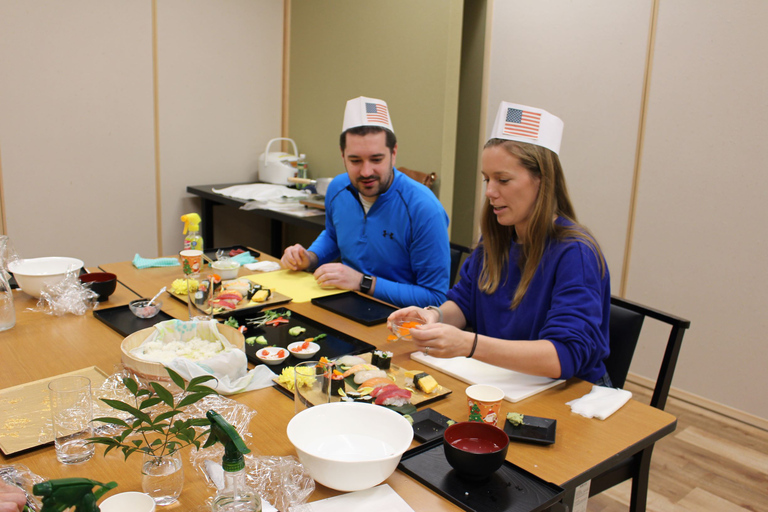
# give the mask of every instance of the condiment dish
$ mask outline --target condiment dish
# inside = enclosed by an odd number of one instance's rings
[[[129,308],[133,314],[139,318],[146,319],[151,318],[157,315],[161,309],[162,305],[162,302],[156,300],[150,304],[150,299],[143,298],[129,302]]]
[[[260,361],[268,365],[277,365],[282,363],[290,355],[287,349],[279,347],[265,347],[257,351],[256,354]]]
[[[308,359],[315,355],[320,349],[320,347],[317,343],[304,341],[297,341],[299,342],[294,342],[288,345],[288,349],[292,355],[299,359]]]

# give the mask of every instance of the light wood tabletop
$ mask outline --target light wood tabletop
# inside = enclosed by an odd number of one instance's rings
[[[636,453],[675,429],[676,419],[670,414],[632,400],[606,420],[588,419],[572,413],[566,403],[590,392],[591,383],[573,379],[517,403],[503,402],[500,417],[512,411],[557,420],[556,443],[546,446],[511,442],[507,460],[542,479],[571,490],[589,479],[621,455]],[[110,374],[120,362],[121,336],[91,314],[55,316],[29,310],[37,301],[20,291],[14,291],[18,324],[10,330],[0,333],[0,390],[94,365]],[[452,394],[429,405],[434,410],[456,421],[466,420],[467,408],[464,391],[468,385],[410,359],[413,348],[407,341],[387,342],[389,332],[384,324],[368,327],[308,303],[290,303],[285,307],[344,333],[395,353],[392,361],[403,368],[428,370]],[[120,491],[141,491],[140,457],[132,457],[124,462],[122,456],[113,452],[104,458],[101,447],[90,461],[69,467],[57,462],[53,447],[49,445],[11,456],[0,455],[0,464],[23,464],[45,479],[79,476],[105,481],[116,480]],[[269,388],[231,396],[258,412],[251,421],[249,446],[256,455],[282,456],[297,455],[286,435],[286,425],[293,415],[294,403],[276,389]],[[137,269],[129,262],[99,265],[102,270],[118,275],[118,290],[105,302],[98,305],[100,309],[123,305],[136,297],[150,297],[182,275],[180,267]],[[415,510],[461,510],[399,470],[386,481]],[[189,462],[185,453],[185,486],[178,505],[169,506],[168,510],[204,510],[204,503],[213,493]],[[188,314],[185,303],[167,295],[163,299],[163,310],[176,318],[186,319]],[[309,501],[341,494],[318,484]],[[252,273],[241,268],[241,275]]]

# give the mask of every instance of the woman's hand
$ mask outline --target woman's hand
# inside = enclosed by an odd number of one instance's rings
[[[26,504],[26,496],[23,490],[18,487],[0,482],[0,512],[21,512]]]
[[[415,306],[411,306],[393,312],[387,319],[387,327],[392,330],[395,322],[411,319],[412,320],[417,320],[424,324],[430,324],[438,322],[439,317],[439,313],[432,309],[419,308]]]
[[[461,330],[456,327],[442,323],[430,323],[422,326],[411,328],[410,333],[416,347],[427,355],[443,358],[462,357],[468,356],[471,350],[474,339],[474,333]]]

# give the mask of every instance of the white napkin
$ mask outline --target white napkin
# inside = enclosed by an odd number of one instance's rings
[[[262,364],[247,372],[233,374],[205,368],[199,364],[185,358],[176,358],[166,365],[174,370],[187,381],[195,377],[216,374],[219,380],[213,380],[203,383],[203,385],[214,389],[221,394],[227,395],[269,387],[273,385],[272,379],[277,375],[270,368]],[[244,352],[237,350],[232,350],[228,357],[242,359],[238,364],[232,364],[229,369],[235,368],[247,368],[247,358]]]
[[[269,184],[255,183],[253,184],[247,184],[231,186],[223,189],[212,189],[215,193],[238,199],[249,201],[260,201],[264,202],[272,200],[276,200],[282,197],[307,197],[307,192],[289,188],[286,186]]]
[[[282,267],[279,263],[271,261],[260,261],[258,262],[244,265],[248,270],[255,271],[268,272],[278,270]]]
[[[353,492],[309,503],[291,507],[289,512],[336,512],[343,510],[373,512],[415,512],[387,483],[366,490]]]
[[[623,389],[611,388],[594,385],[588,394],[567,403],[571,408],[572,412],[579,414],[588,418],[596,418],[604,420],[614,413],[626,403],[632,396],[631,392]]]

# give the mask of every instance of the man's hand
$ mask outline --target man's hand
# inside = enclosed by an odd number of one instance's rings
[[[21,488],[12,485],[6,484],[0,481],[0,511],[15,512],[20,512],[26,503],[26,496],[24,492]]]
[[[319,267],[314,273],[317,283],[322,287],[334,287],[347,290],[359,291],[363,274],[341,263],[329,263]]]
[[[294,271],[307,269],[317,263],[317,258],[314,253],[307,251],[300,243],[286,248],[281,259],[282,266]]]

